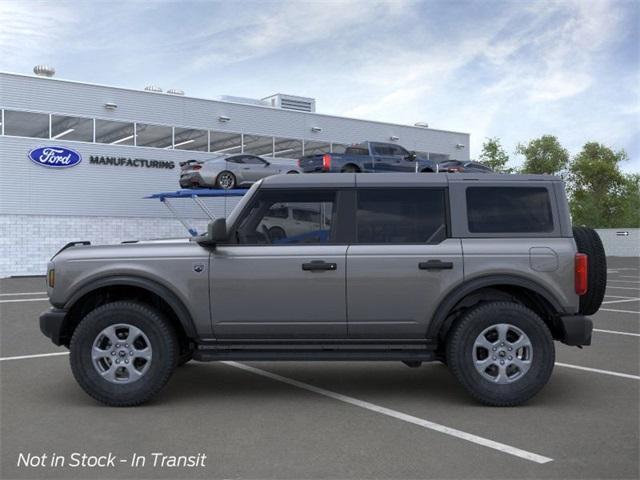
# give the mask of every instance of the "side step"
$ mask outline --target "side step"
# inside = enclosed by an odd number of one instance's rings
[[[246,361],[399,361],[413,363],[433,361],[437,359],[435,350],[424,345],[421,347],[414,345],[403,348],[378,346],[373,349],[371,345],[363,346],[331,345],[271,345],[267,346],[253,345],[198,345],[193,355],[194,360],[203,361],[237,360]]]

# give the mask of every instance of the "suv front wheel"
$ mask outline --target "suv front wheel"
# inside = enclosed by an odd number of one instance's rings
[[[476,399],[485,404],[495,406],[515,406],[525,402],[536,394],[547,382],[552,372],[555,361],[555,351],[551,333],[543,321],[536,313],[522,305],[512,302],[492,302],[475,307],[461,316],[451,329],[447,338],[446,355],[447,365],[458,380]]]
[[[70,361],[73,374],[80,385],[89,395],[101,402],[111,406],[133,406],[145,402],[160,390],[169,379],[178,361],[178,344],[174,330],[162,314],[146,304],[128,301],[120,301],[101,305],[83,318],[73,334],[70,346]]]

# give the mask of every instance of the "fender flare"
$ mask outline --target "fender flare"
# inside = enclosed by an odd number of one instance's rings
[[[185,332],[189,338],[197,338],[197,334],[192,316],[184,304],[176,294],[168,288],[154,280],[142,277],[130,275],[115,275],[92,280],[85,283],[65,302],[64,308],[67,312],[84,296],[93,291],[102,288],[112,286],[128,286],[141,288],[157,295],[166,302],[176,315]]]
[[[438,338],[441,330],[445,323],[450,312],[457,303],[470,294],[480,289],[500,285],[504,285],[525,288],[543,297],[553,308],[557,312],[565,311],[561,303],[553,293],[545,287],[529,279],[515,275],[510,275],[500,274],[498,275],[489,275],[475,278],[468,281],[464,282],[453,289],[440,303],[434,314],[428,327],[426,337],[432,339]]]

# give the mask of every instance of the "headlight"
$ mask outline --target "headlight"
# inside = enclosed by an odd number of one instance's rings
[[[50,269],[49,268],[47,277],[48,285],[50,288],[54,288],[55,282],[55,269]]]

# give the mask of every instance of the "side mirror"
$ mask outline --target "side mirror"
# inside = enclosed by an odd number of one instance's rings
[[[197,242],[203,245],[215,246],[217,243],[221,243],[227,240],[228,236],[227,234],[226,219],[224,218],[219,218],[210,222],[207,227],[207,233],[196,238]]]
[[[417,158],[416,152],[412,150],[406,158],[410,161],[415,161]]]
[[[263,166],[267,167],[271,165],[271,164],[270,162],[265,160],[265,165]]]

